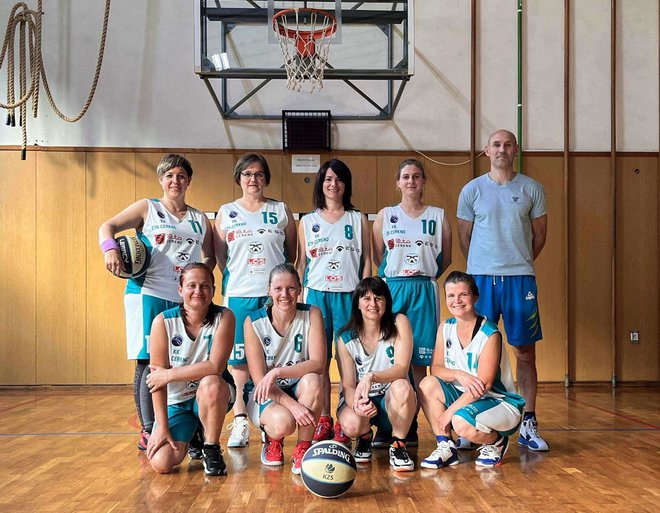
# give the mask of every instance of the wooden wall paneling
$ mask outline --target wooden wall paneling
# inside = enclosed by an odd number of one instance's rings
[[[399,155],[377,156],[377,168],[378,172],[377,183],[377,211],[385,207],[398,204],[401,200],[401,196],[400,192],[396,186],[396,175],[400,162],[408,158],[414,158],[423,162],[423,156],[412,154],[403,154]]]
[[[617,173],[616,177],[617,199],[616,211],[617,255],[616,283],[617,295],[617,378],[622,381],[656,381],[660,379],[659,356],[658,296],[657,292],[659,255],[658,250],[658,160],[654,157],[643,157],[626,156],[617,158]],[[630,333],[633,329],[640,332],[640,344],[631,344]]]
[[[156,172],[157,165],[166,153],[140,152],[135,152],[135,197],[134,201],[145,198],[162,198],[163,194]]]
[[[569,221],[569,289],[567,299],[569,303],[569,338],[573,343],[570,357],[573,381],[609,381],[611,377],[611,307],[610,303],[611,291],[610,271],[612,236],[611,225],[613,214],[609,199],[610,193],[609,157],[573,156],[570,161],[569,192],[569,210],[571,214]]]
[[[132,380],[133,366],[127,359],[123,298],[126,281],[113,276],[105,269],[103,257],[98,244],[98,229],[100,224],[134,202],[135,194],[135,154],[114,152],[107,153],[89,152],[86,157],[86,215],[87,223],[86,236],[87,288],[86,292],[87,304],[86,327],[86,382],[90,384],[107,384],[128,383]]]
[[[233,201],[233,175],[234,159],[232,155],[227,154],[190,153],[185,155],[191,163],[193,170],[193,179],[186,196],[187,203],[192,206],[203,211],[216,213],[221,205]]]
[[[564,259],[564,173],[562,156],[536,156],[530,154],[525,156],[525,174],[538,181],[544,186],[548,219],[548,234],[545,247],[535,262],[542,329],[544,340],[537,345],[537,368],[539,381],[564,381],[565,374],[566,348],[565,336],[567,319],[564,306],[567,296],[563,277],[567,271]]]
[[[317,170],[313,173],[292,173],[292,154],[285,154],[279,159],[281,163],[282,193],[278,198],[283,200],[294,213],[308,213],[313,210],[313,191]],[[322,154],[320,159],[321,165],[329,159],[329,154]]]
[[[37,239],[37,353],[37,382],[49,384],[81,384],[86,382],[86,281],[85,152],[39,152],[37,156],[36,191]]]
[[[379,211],[376,185],[378,181],[378,159],[374,156],[362,156],[346,155],[338,157],[351,169],[352,179],[352,203],[361,211],[366,214],[375,214]]]
[[[0,231],[2,242],[0,246],[0,260],[5,264],[0,267],[0,279],[3,285],[4,304],[0,310],[0,353],[12,356],[0,362],[0,384],[36,384],[36,230],[37,223],[35,185],[36,153],[28,152],[26,161],[20,161],[20,151],[2,151],[0,156]]]

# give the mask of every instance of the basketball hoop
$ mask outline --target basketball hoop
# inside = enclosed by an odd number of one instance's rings
[[[284,57],[284,64],[287,75],[287,88],[300,92],[303,82],[308,81],[310,85],[310,92],[323,87],[322,82],[329,51],[330,42],[337,29],[335,17],[328,12],[316,9],[304,8],[282,10],[274,15],[272,23]]]

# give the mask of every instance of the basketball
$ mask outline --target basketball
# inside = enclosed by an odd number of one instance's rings
[[[115,239],[119,247],[120,255],[125,270],[120,270],[119,277],[126,279],[133,278],[137,278],[145,274],[150,262],[150,253],[142,240],[135,236],[120,236]]]
[[[309,448],[303,457],[301,467],[301,475],[304,484],[309,491],[322,498],[336,498],[349,490],[356,478],[357,466],[352,454],[345,446],[333,441],[322,441]]]

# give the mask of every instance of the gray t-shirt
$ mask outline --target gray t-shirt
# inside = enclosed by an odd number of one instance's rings
[[[458,202],[457,218],[473,223],[473,228],[468,257],[467,272],[474,275],[495,275],[499,276],[534,275],[532,244],[531,220],[543,216],[546,212],[544,191],[542,185],[533,179],[518,173],[511,182],[500,186],[486,174],[470,181],[461,191]]]

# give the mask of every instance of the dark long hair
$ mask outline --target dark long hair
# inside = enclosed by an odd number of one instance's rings
[[[182,270],[179,279],[179,285],[183,287],[184,274],[195,269],[202,269],[207,272],[214,288],[215,288],[215,278],[211,269],[206,264],[199,262],[194,262],[186,265]],[[212,325],[217,314],[222,309],[211,301],[206,315],[202,324],[202,326],[208,326]],[[179,306],[180,313],[185,325],[188,324],[185,310],[183,302]]]
[[[339,330],[339,334],[346,332],[353,333],[359,337],[364,331],[364,320],[361,312],[359,308],[359,300],[370,292],[385,299],[385,310],[380,322],[380,330],[382,338],[387,340],[397,336],[398,332],[395,322],[395,317],[392,310],[392,299],[390,291],[386,283],[379,277],[368,277],[361,280],[358,284],[352,296],[351,315],[348,323]]]
[[[331,159],[322,165],[317,173],[313,191],[313,201],[315,208],[323,210],[327,207],[324,193],[323,192],[323,185],[328,169],[331,169],[344,184],[345,188],[342,198],[343,206],[345,210],[354,210],[355,208],[351,202],[352,190],[352,178],[350,168],[343,162],[336,159]]]

